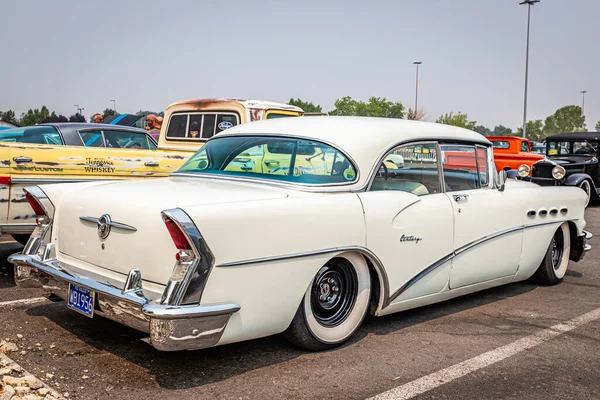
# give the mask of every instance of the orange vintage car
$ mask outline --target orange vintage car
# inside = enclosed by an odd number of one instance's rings
[[[544,158],[544,156],[539,154],[533,153],[529,140],[521,137],[507,136],[487,136],[487,139],[491,141],[493,145],[494,158],[497,171],[512,169],[518,169],[519,166],[523,164],[527,164],[531,170],[532,164]]]

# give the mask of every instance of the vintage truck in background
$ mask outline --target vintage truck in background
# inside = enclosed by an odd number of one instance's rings
[[[544,155],[537,154],[532,152],[531,144],[528,139],[520,137],[508,136],[486,136],[492,143],[496,169],[498,171],[514,169],[515,171],[521,165],[526,164],[531,168],[532,164],[544,158]]]
[[[0,133],[0,232],[10,234],[23,245],[35,227],[36,217],[25,197],[24,187],[39,184],[127,179],[143,179],[166,176],[176,169],[211,137],[220,132],[236,125],[257,120],[304,115],[303,109],[290,105],[256,100],[222,99],[204,99],[176,102],[167,107],[163,124],[157,144],[145,131],[117,125],[64,123],[60,124],[43,124],[32,127],[5,130]],[[134,135],[144,135],[144,139],[130,140]]]

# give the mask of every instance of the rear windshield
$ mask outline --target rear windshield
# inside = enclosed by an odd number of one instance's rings
[[[202,112],[200,113],[181,113],[173,114],[170,118],[166,134],[166,139],[177,140],[182,140],[199,141],[208,139],[222,131],[239,124],[239,119],[237,113],[225,112]]]
[[[62,145],[63,143],[59,133],[53,126],[39,125],[28,127],[16,128],[0,131],[0,142],[30,143],[35,144],[39,144]]]
[[[357,176],[356,168],[344,154],[331,146],[315,141],[302,139],[252,136],[234,137],[223,137],[209,141],[176,172],[183,173],[196,173],[204,175],[213,175],[232,176],[251,179],[263,179],[313,185],[324,185],[356,182]]]

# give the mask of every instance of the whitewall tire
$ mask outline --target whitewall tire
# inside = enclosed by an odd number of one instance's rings
[[[341,254],[330,260],[321,268],[311,282],[291,324],[284,334],[288,340],[297,345],[312,350],[324,350],[338,346],[348,340],[361,324],[368,310],[371,290],[371,280],[368,266],[362,255],[351,252]]]
[[[587,194],[587,199],[584,208],[587,208],[590,202],[591,198],[591,193],[592,191],[590,182],[586,179],[587,180],[583,180],[578,186]]]
[[[570,231],[568,222],[564,222],[556,231],[553,237],[542,262],[535,274],[534,277],[537,282],[546,285],[554,285],[562,281],[566,273],[568,267],[570,252]]]

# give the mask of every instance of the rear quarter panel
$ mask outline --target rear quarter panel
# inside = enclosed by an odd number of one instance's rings
[[[289,326],[305,292],[318,271],[336,253],[219,268],[219,264],[266,257],[288,255],[352,245],[365,246],[365,230],[361,204],[357,196],[349,193],[334,194],[307,194],[284,199],[224,204],[216,206],[198,207],[185,210],[193,219],[215,256],[216,264],[210,275],[202,299],[202,303],[234,302],[241,306],[241,310],[233,315],[221,340],[221,344],[260,337],[282,332]]]

